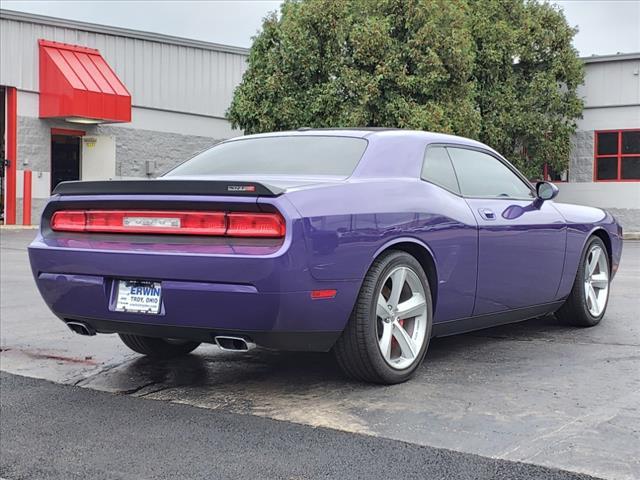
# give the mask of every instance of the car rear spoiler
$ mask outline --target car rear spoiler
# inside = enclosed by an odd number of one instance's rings
[[[61,182],[55,188],[52,194],[67,195],[192,195],[259,196],[275,197],[283,193],[284,189],[263,183],[240,181],[199,180],[163,180],[152,179],[148,180],[84,181],[73,181]]]

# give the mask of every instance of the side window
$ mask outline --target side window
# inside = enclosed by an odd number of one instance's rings
[[[533,194],[529,186],[525,183],[505,165],[498,159],[488,154],[478,151],[460,148],[447,147],[450,156],[460,185],[461,193],[466,196],[479,197],[500,197],[523,198],[532,198]]]
[[[456,175],[445,147],[428,147],[426,151],[422,170],[421,174],[421,178],[451,191],[459,194],[460,192]]]

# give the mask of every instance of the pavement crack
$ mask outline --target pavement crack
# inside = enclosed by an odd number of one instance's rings
[[[93,373],[90,375],[79,379],[71,384],[74,386],[82,386],[81,384],[86,383],[84,382],[89,382],[98,376],[107,373],[112,370],[122,365],[127,362],[123,362],[119,363],[116,363],[108,365],[102,368],[98,371]]]
[[[132,395],[144,389],[157,383],[156,381],[151,381],[136,387],[127,390],[123,390],[119,392],[120,394],[127,395]],[[143,395],[138,395],[141,397],[145,396],[147,394],[141,394]],[[148,392],[151,393],[153,392]]]
[[[137,395],[137,397],[142,398],[143,398],[149,395],[158,393],[173,388],[172,386],[166,385],[157,389]],[[135,391],[134,393],[141,390],[147,386],[149,386],[154,384],[157,382],[151,382],[151,383],[140,388]]]

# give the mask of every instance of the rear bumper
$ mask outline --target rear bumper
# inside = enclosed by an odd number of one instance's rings
[[[64,320],[84,321],[101,333],[131,333],[150,336],[191,339],[211,343],[215,335],[233,334],[246,337],[261,346],[286,350],[326,351],[330,348],[345,326],[353,306],[359,286],[357,282],[320,282],[311,277],[302,254],[292,247],[280,255],[256,256],[193,255],[150,252],[102,251],[51,247],[37,238],[28,250],[34,276],[41,295],[54,314]],[[162,306],[159,315],[115,311],[115,290],[119,279],[160,281],[162,288]],[[335,288],[338,292],[334,299],[311,299],[311,290]]]
[[[214,343],[214,337],[220,335],[227,335],[241,337],[263,347],[280,350],[325,352],[330,350],[342,331],[307,331],[297,332],[275,331],[231,330],[178,326],[150,323],[136,323],[125,321],[118,321],[84,318],[65,318],[64,321],[79,321],[92,327],[96,332],[105,334],[114,333],[125,333],[150,337],[169,338],[176,338],[206,343]]]

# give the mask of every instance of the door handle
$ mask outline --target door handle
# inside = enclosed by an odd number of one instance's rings
[[[491,221],[496,219],[496,217],[493,211],[487,208],[481,208],[477,210],[479,211],[479,213],[483,219]]]

